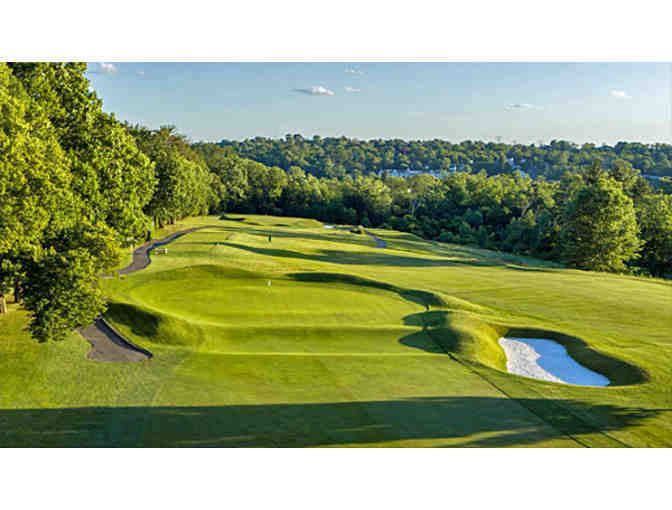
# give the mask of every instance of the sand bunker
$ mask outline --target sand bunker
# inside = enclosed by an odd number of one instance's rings
[[[333,229],[334,227],[334,225],[332,225],[324,224],[324,227],[329,229]]]
[[[611,381],[602,375],[590,370],[576,362],[568,353],[564,346],[552,340],[544,339],[520,338],[500,338],[499,343],[504,350],[507,357],[507,369],[509,373],[537,379],[574,385],[595,386],[608,386]]]

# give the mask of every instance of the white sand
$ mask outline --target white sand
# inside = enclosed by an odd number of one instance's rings
[[[331,225],[324,224],[324,227],[329,229],[333,229],[334,227],[335,226]]]
[[[544,339],[520,338],[500,338],[499,343],[504,350],[507,358],[507,369],[509,373],[544,380],[574,385],[595,386],[607,386],[610,382],[607,378],[600,374],[590,370],[581,365],[569,356],[564,346],[552,340]]]

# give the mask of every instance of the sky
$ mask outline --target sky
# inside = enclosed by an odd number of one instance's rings
[[[672,143],[672,65],[667,63],[440,63],[344,62],[244,63],[90,62],[86,73],[106,112],[114,112],[117,118],[152,128],[170,124],[193,141],[241,140],[258,136],[277,138],[290,134],[351,137],[361,139],[442,139],[452,141],[475,140],[546,144],[552,139],[612,145],[619,141],[637,141],[647,143]]]

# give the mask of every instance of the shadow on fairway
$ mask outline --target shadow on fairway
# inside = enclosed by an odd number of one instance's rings
[[[559,269],[563,268],[557,268],[538,266],[524,266],[513,264],[506,264],[507,269],[524,272],[543,272],[550,273],[554,272],[557,273]]]
[[[438,253],[416,246],[407,247],[405,240],[395,246],[395,242],[401,237],[388,239],[388,248],[418,254],[432,254],[445,259],[430,259],[421,257],[374,253],[370,252],[353,252],[337,250],[319,250],[319,254],[310,255],[298,252],[286,250],[254,247],[235,243],[217,242],[182,242],[186,244],[221,244],[263,255],[311,260],[344,264],[363,265],[372,263],[397,267],[433,267],[442,266],[509,267],[513,265],[512,269],[546,271],[555,267],[551,262],[535,262],[532,258],[521,263],[515,255],[487,253],[475,253],[476,248],[472,249],[458,246],[437,246],[442,253]],[[273,230],[271,235],[278,239],[301,239],[325,242],[332,242],[369,247],[375,246],[375,242],[366,236],[359,238],[351,236],[336,235],[332,229],[330,235],[296,230],[286,232]],[[241,226],[240,228],[220,227],[218,229],[234,233],[243,233],[266,239],[270,231],[261,229],[247,228]],[[199,231],[199,235],[220,235],[220,232]],[[228,218],[234,221],[244,221],[246,219]],[[272,225],[277,226],[293,227],[293,225]],[[245,225],[253,225],[249,221]]]
[[[325,283],[329,284],[331,288],[338,286],[345,287],[370,288],[394,292],[404,299],[422,306],[446,306],[449,304],[435,293],[414,289],[407,289],[390,284],[353,275],[340,273],[309,272],[311,273],[292,273],[285,275],[296,281],[304,282]]]
[[[347,265],[380,265],[396,267],[447,267],[468,264],[466,265],[490,266],[494,264],[465,261],[433,259],[388,254],[377,252],[356,252],[337,250],[321,250],[316,254],[309,254],[288,250],[256,247],[228,242],[221,242],[218,244],[267,256],[307,260]],[[215,244],[209,242],[190,244]],[[277,237],[276,233],[272,234]]]
[[[437,397],[382,401],[300,404],[239,405],[215,407],[103,407],[48,409],[0,410],[0,447],[132,447],[136,446],[193,447],[297,447],[357,444],[363,445],[392,441],[434,439],[441,446],[441,439],[450,440],[454,446],[487,446],[532,445],[542,440],[567,438],[567,434],[579,440],[583,434],[614,431],[625,428],[669,410],[644,409],[604,405],[594,406],[574,401],[556,401],[561,405],[549,405],[550,400],[492,398],[488,397]],[[573,407],[582,407],[600,417],[599,426],[590,426],[565,410],[568,403]],[[544,416],[554,427],[548,426],[520,406],[536,408],[553,416]],[[617,441],[601,434],[605,446],[624,446]],[[473,438],[474,434],[488,434],[485,438]]]
[[[222,220],[240,222],[245,222],[246,220],[246,218],[240,217],[231,217],[226,215],[222,215],[219,219]]]
[[[152,338],[156,336],[159,326],[159,319],[156,315],[143,310],[135,306],[127,304],[115,302],[110,302],[106,312],[107,316],[130,328],[132,333],[140,337]]]
[[[368,238],[356,238],[353,236],[337,235],[332,228],[329,234],[320,234],[312,232],[304,232],[299,229],[289,231],[271,230],[273,237],[280,239],[302,239],[329,242],[334,242],[352,244],[357,244],[363,246],[375,246],[375,242]],[[263,239],[267,238],[269,231],[268,229],[256,229],[242,226],[237,228],[229,227],[221,227],[222,230],[226,230],[237,234],[241,233],[259,237]],[[198,232],[201,234],[217,234],[217,232]],[[282,225],[288,228],[294,228],[294,225]],[[248,221],[245,225],[252,225]],[[272,225],[272,227],[277,227],[281,225]]]

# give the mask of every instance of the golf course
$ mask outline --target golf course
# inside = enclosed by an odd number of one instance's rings
[[[60,342],[37,343],[27,332],[28,314],[19,305],[9,303],[9,313],[0,316],[0,447],[94,447],[320,447],[324,446],[397,447],[672,447],[672,281],[568,269],[554,263],[470,247],[427,241],[408,233],[374,228],[358,234],[343,225],[327,229],[321,221],[299,218],[231,214],[227,216],[191,217],[153,233],[155,239],[202,226],[151,251],[148,266],[97,280],[108,300],[105,322],[134,345],[152,354],[137,361],[119,362],[88,358],[91,345],[77,330]],[[499,342],[501,337],[548,338],[562,345],[575,361],[611,381],[607,387],[591,387],[543,381],[507,373],[507,358]],[[133,262],[130,249],[123,266]]]

